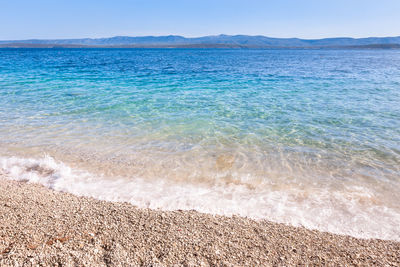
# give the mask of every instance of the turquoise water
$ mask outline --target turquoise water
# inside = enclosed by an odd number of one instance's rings
[[[373,237],[400,240],[400,59],[400,50],[276,50],[202,49],[0,49],[0,149],[3,171],[13,178],[42,183],[54,189],[108,200],[127,201],[141,207],[168,209],[194,209],[204,212],[230,215],[235,214],[361,237]]]

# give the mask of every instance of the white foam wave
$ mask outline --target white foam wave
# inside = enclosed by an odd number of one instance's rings
[[[265,219],[318,230],[364,238],[378,238],[400,241],[400,211],[373,201],[373,195],[368,188],[360,187],[353,187],[340,191],[330,191],[329,189],[305,190],[299,187],[285,188],[275,188],[266,186],[261,188],[250,188],[245,185],[230,184],[218,185],[172,183],[164,179],[147,180],[139,178],[110,178],[97,176],[82,170],[73,169],[62,162],[58,162],[51,157],[47,156],[40,159],[9,157],[0,158],[1,167],[10,179],[38,183],[55,190],[67,192],[81,196],[88,196],[103,200],[128,202],[142,208],[173,210],[181,209],[186,210],[194,209],[200,212],[225,215],[239,215],[257,219]]]

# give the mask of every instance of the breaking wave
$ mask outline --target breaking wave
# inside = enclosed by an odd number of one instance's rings
[[[249,217],[255,219],[262,219],[334,233],[349,235],[361,238],[376,238],[400,241],[400,211],[394,207],[389,207],[383,203],[368,188],[357,186],[345,186],[340,190],[332,190],[328,188],[306,188],[298,186],[283,186],[279,187],[263,184],[253,187],[243,183],[215,183],[211,184],[176,181],[170,181],[161,177],[152,179],[136,177],[108,177],[73,168],[49,156],[38,158],[0,157],[0,167],[7,178],[15,180],[41,184],[57,191],[67,192],[80,196],[86,196],[109,201],[128,202],[141,208],[146,208],[168,210],[194,210],[206,213],[225,215],[237,215]]]

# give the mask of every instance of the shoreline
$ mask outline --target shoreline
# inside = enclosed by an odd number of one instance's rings
[[[140,209],[128,203],[110,202],[54,191],[41,185],[9,180],[0,172],[0,265],[75,265],[95,265],[99,266],[114,265],[149,265],[168,266],[175,264],[189,266],[202,266],[285,265],[307,264],[311,265],[361,265],[396,266],[400,265],[400,242],[375,239],[360,239],[266,221],[257,221],[237,216],[229,217],[201,213],[194,211],[168,211]]]

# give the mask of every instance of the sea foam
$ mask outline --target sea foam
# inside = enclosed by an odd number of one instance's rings
[[[58,161],[49,156],[37,158],[1,157],[0,162],[2,171],[10,179],[40,184],[57,191],[67,192],[80,196],[87,196],[102,200],[128,202],[141,208],[146,208],[168,210],[195,210],[200,212],[230,216],[235,215],[245,216],[255,219],[265,219],[286,224],[362,238],[376,238],[400,241],[400,211],[385,206],[373,199],[373,194],[365,187],[353,187],[340,191],[331,191],[327,189],[311,190],[306,191],[299,188],[275,188],[269,187],[251,188],[247,186],[238,184],[217,184],[211,185],[176,182],[172,182],[162,178],[148,179],[137,177],[107,177],[72,168],[66,164]]]

